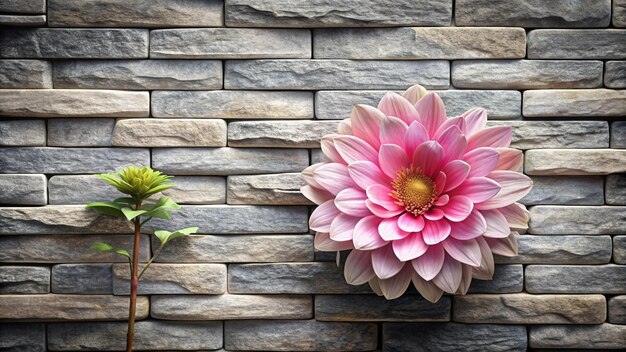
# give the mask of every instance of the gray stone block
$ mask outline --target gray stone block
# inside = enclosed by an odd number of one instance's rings
[[[519,247],[518,256],[512,257],[504,257],[500,256],[496,257],[496,262],[501,263],[542,264],[608,264],[611,258],[611,236],[584,236],[580,235],[562,236],[547,236],[521,235],[518,241]]]
[[[523,291],[523,265],[513,264],[511,265],[496,265],[493,277],[491,280],[485,280],[473,279],[468,292],[473,293],[515,293]]]
[[[4,0],[0,5],[0,12],[7,13],[32,14],[46,14],[46,0]]]
[[[12,15],[0,14],[0,25],[4,26],[19,27],[45,27],[47,22],[45,15]]]
[[[622,265],[609,264],[600,266],[584,265],[530,265],[526,267],[525,278],[525,287],[528,292],[537,293],[586,293],[621,294],[626,293],[626,266]]]
[[[558,149],[548,150],[535,149],[526,151],[525,156],[524,170],[526,174],[531,175],[604,175],[614,173],[626,173],[626,150],[612,149]]]
[[[615,263],[622,264],[626,264],[626,236],[614,236],[613,239],[613,260]]]
[[[29,60],[7,59],[5,60],[0,60],[0,88],[5,89],[21,89],[52,88],[52,63],[42,60]]]
[[[617,89],[621,89],[626,88],[626,61],[607,61],[605,64],[604,81],[604,85],[609,88]],[[626,7],[626,1],[625,3],[625,9]]]
[[[0,326],[0,350],[11,352],[46,352],[46,329],[44,324],[2,323]]]
[[[306,184],[300,173],[287,173],[285,174],[257,175],[234,175],[228,177],[228,187],[227,200],[228,204],[248,204],[271,205],[281,204],[282,205],[311,205],[312,203],[301,194],[300,188]]]
[[[590,117],[623,116],[626,112],[626,90],[595,89],[591,90],[585,89],[579,89],[577,90],[547,90],[525,91],[523,97],[523,115],[527,117]]]
[[[46,146],[46,120],[0,120],[0,146]]]
[[[47,180],[45,175],[13,174],[0,174],[0,204],[13,205],[47,205]]]
[[[115,129],[112,140],[113,146],[140,147],[217,147],[226,146],[227,142],[227,126],[225,120],[177,119],[172,120],[166,119],[150,119],[126,119],[118,120],[115,125]]]
[[[612,323],[619,324],[626,324],[626,298],[625,294],[620,296],[616,296],[609,299],[608,304],[608,321]]]
[[[585,350],[593,349],[595,350],[604,348],[609,349],[623,349],[626,345],[626,325],[616,325],[605,323],[600,325],[578,326],[567,326],[561,325],[551,326],[550,325],[529,327],[529,346],[535,348],[561,348],[565,346],[567,348],[577,348]]]
[[[147,29],[73,29],[40,28],[36,29],[0,29],[0,58],[45,58],[60,59],[64,58],[83,59],[93,58],[106,59],[130,59],[147,58],[149,41]]]
[[[115,126],[115,119],[101,118],[82,118],[78,119],[74,118],[49,119],[48,124],[47,145],[58,147],[104,147],[111,146],[111,140]]]
[[[51,284],[53,293],[74,294],[113,294],[112,264],[59,264],[52,267],[52,279]],[[126,262],[124,265],[129,266]]]
[[[418,83],[429,89],[447,89],[449,85],[449,61],[362,61],[340,60],[240,60],[225,62],[225,77],[224,88],[229,89],[252,89],[271,90],[280,89],[303,90],[341,89],[405,89],[414,84]]]
[[[527,205],[604,205],[604,185],[603,178],[598,176],[570,176],[566,177],[560,176],[532,176],[533,187],[529,194],[520,200],[521,203]]]
[[[626,0],[613,0],[612,17],[612,24],[616,27],[626,27]]]
[[[54,205],[85,204],[96,201],[109,201],[124,196],[124,195],[102,180],[98,179],[95,175],[57,175],[50,178],[48,186],[49,200],[49,204]]]
[[[626,226],[626,207],[618,206],[533,206],[530,210],[529,232],[533,234],[590,234],[594,235],[601,234],[621,234]]]
[[[50,268],[43,266],[0,266],[0,294],[7,294],[15,293],[24,294],[33,294],[50,293]]]
[[[151,265],[141,278],[138,290],[138,294],[142,295],[151,294],[223,294],[226,290],[226,265],[220,264],[155,264]],[[130,295],[130,273],[128,264],[115,264],[113,267],[113,293],[116,295]],[[143,271],[144,265],[141,265],[139,271]],[[176,241],[184,241],[184,239]]]
[[[571,58],[582,59],[623,59],[626,55],[626,30],[616,29],[595,29],[597,30],[581,29],[542,29],[530,31],[527,37],[527,57],[530,59],[567,59]]]
[[[626,149],[626,121],[615,121],[611,123],[611,139],[610,144],[611,148],[619,148]]]
[[[242,122],[233,122],[228,125],[228,145],[232,147],[266,147],[289,148],[320,148],[320,139],[325,135],[337,132],[338,121],[261,121],[257,122],[247,121]]]
[[[175,187],[162,192],[163,195],[168,196],[180,204],[221,204],[226,203],[226,179],[222,177],[200,176],[176,176],[173,180]]]
[[[489,121],[488,125],[493,126],[506,125],[512,127],[512,138],[511,147],[519,149],[545,149],[568,148],[604,148],[608,147],[609,141],[609,133],[608,124],[603,121]]]

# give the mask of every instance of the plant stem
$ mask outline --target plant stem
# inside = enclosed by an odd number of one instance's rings
[[[162,243],[154,255],[147,263],[142,270],[138,276],[138,279],[142,279],[141,278],[144,273],[156,258],[161,252],[163,250],[164,246]]]
[[[139,254],[141,231],[141,225],[140,218],[138,215],[134,220],[134,228],[135,232],[134,241],[133,256],[131,276],[131,289],[130,296],[129,317],[126,350],[128,352],[132,352],[136,311],[137,291],[139,282],[138,277],[138,270]],[[136,202],[135,210],[140,210],[142,201],[139,198]]]

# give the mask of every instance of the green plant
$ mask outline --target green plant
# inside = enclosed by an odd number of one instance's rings
[[[154,218],[171,219],[170,211],[180,209],[179,205],[168,197],[163,196],[154,202],[146,202],[148,198],[162,191],[172,188],[174,184],[170,182],[172,176],[165,175],[148,167],[129,166],[118,172],[105,174],[97,174],[97,177],[113,186],[119,191],[129,196],[118,198],[110,202],[106,201],[93,202],[85,206],[106,215],[124,218],[134,225],[134,244],[132,257],[126,249],[116,248],[104,242],[97,242],[92,245],[92,249],[105,252],[114,252],[127,258],[129,264],[131,277],[130,282],[130,301],[126,352],[132,351],[132,347],[136,314],[136,303],[139,280],[154,260],[161,252],[166,244],[175,238],[192,234],[197,232],[198,227],[190,227],[173,232],[158,230],[154,232],[161,244],[152,257],[139,273],[139,252],[142,226]]]

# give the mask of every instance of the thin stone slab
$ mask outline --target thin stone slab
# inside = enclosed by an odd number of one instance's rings
[[[226,203],[226,179],[222,177],[200,176],[178,176],[173,179],[174,187],[161,193],[170,197],[179,204],[221,204]]]
[[[42,60],[30,60],[6,59],[0,61],[0,88],[5,89],[35,89],[52,88],[52,63]]]
[[[0,91],[0,116],[17,117],[43,117],[47,118],[62,117],[149,117],[149,92],[139,92],[103,90],[78,90],[56,89],[37,90],[25,89],[7,89]]]
[[[152,93],[152,113],[153,117],[177,118],[212,118],[235,119],[309,119],[314,117],[314,111],[313,92],[287,92],[237,91],[219,90],[217,91],[157,91]]]
[[[225,293],[227,284],[226,265],[222,264],[152,264],[141,278],[141,283],[138,289],[138,294],[142,295],[165,294],[221,294]],[[116,295],[130,295],[130,273],[128,264],[113,264],[113,293]],[[143,271],[144,265],[141,265],[139,271]]]
[[[55,62],[54,69],[54,80],[55,88],[84,89],[95,89],[166,90],[187,89],[191,90],[214,89],[222,89],[222,61],[209,60],[91,60],[89,61],[63,61]]]
[[[579,88],[596,88],[602,86],[603,61],[546,60],[506,60],[488,61],[469,60],[452,62],[452,84],[458,88],[493,89],[526,89]]]
[[[46,146],[46,120],[40,120],[30,119],[28,120],[0,120],[0,146]]]
[[[168,244],[156,260],[158,262],[185,263],[227,263],[266,262],[308,262],[314,260],[313,245],[313,236],[307,234],[291,235],[274,235],[237,235],[231,236],[221,235],[217,236],[209,235],[193,235],[185,237],[184,240],[174,241]],[[153,239],[153,246],[158,246],[157,240]]]
[[[102,263],[119,262],[128,263],[126,257],[110,252],[100,252],[89,248],[95,242],[105,242],[117,248],[125,249],[131,253],[133,248],[133,237],[129,235],[54,235],[40,235],[36,236],[15,234],[10,236],[0,236],[0,262],[5,263]],[[145,262],[149,260],[150,250],[150,238],[146,235],[141,237],[140,248],[140,261]]]
[[[613,0],[612,17],[612,24],[616,27],[626,27],[626,0]]]
[[[347,0],[340,3],[321,0],[312,1],[308,0],[271,1],[263,0],[227,0],[225,7],[225,18],[227,26],[236,27],[292,27],[296,28],[311,27],[359,27],[414,26],[450,26],[452,14],[452,0],[407,0],[395,1],[393,6],[382,0],[369,1],[357,0]]]
[[[283,149],[227,148],[164,148],[152,150],[152,167],[170,175],[220,175],[243,174],[256,174],[290,172],[299,172],[308,166],[309,160],[308,150],[298,149],[287,150]]]
[[[269,320],[247,321],[225,321],[225,350],[256,350],[291,351],[295,350],[302,351],[367,351],[374,350],[377,345],[377,325],[373,323],[355,323],[321,322],[313,320],[299,320],[293,321]]]
[[[504,0],[457,0],[455,4],[455,22],[457,26],[485,26],[539,28],[582,28],[605,27],[609,25],[611,17],[611,0],[559,0],[547,2],[540,0],[528,0],[520,2],[515,2]]]
[[[204,27],[223,26],[223,17],[222,13],[223,7],[222,1],[216,0],[136,0],[132,1],[120,0],[48,0],[49,27],[136,27],[151,28],[184,27]]]
[[[109,295],[75,295],[48,294],[44,295],[3,295],[0,301],[0,319],[5,320],[40,321],[61,321],[94,320],[104,321],[117,320],[124,320],[128,318],[128,310],[129,298]],[[137,320],[145,319],[149,312],[149,298],[145,296],[138,296],[137,301]]]
[[[626,88],[626,61],[607,61],[605,64],[604,85],[609,88],[617,89],[621,89]],[[626,8],[626,1],[625,3],[625,10]]]
[[[307,319],[312,318],[313,304],[311,296],[261,295],[237,295],[226,294],[211,296],[206,295],[186,296],[152,296],[151,316],[156,319],[175,320],[224,320],[247,319]]]
[[[0,323],[0,350],[12,352],[46,352],[46,328],[44,324]]]
[[[597,29],[593,30],[587,29],[542,29],[530,31],[527,37],[527,57],[530,59],[568,59],[572,58],[581,59],[599,59],[603,60],[612,59],[623,59],[626,55],[626,30],[616,29]]]
[[[444,297],[434,305],[421,297],[409,296],[400,297],[391,301],[375,295],[316,295],[315,300],[315,319],[320,321],[416,321],[444,322],[450,320],[451,302],[450,297]]]
[[[7,13],[32,14],[46,14],[46,0],[4,0],[0,5],[0,12]]]
[[[112,145],[116,146],[135,147],[219,147],[226,146],[227,142],[227,126],[225,121],[220,119],[211,120],[205,119],[150,119],[122,119],[117,121],[112,139]]]
[[[49,120],[47,125],[48,129],[47,138],[47,145],[58,147],[107,147],[112,145],[111,140],[115,126],[115,119],[103,118],[60,118]]]
[[[224,28],[197,28],[193,29],[164,29],[150,31],[150,58],[215,59],[248,59],[271,58],[311,58],[311,34],[309,30],[297,29]]]
[[[486,324],[474,325],[452,323],[440,324],[427,323],[423,324],[397,323],[385,323],[383,327],[383,352],[395,351],[400,352],[444,352],[455,351],[478,352],[507,352],[514,351],[519,352],[526,351],[527,345],[526,327],[522,326],[502,325],[490,325]]]
[[[47,180],[45,175],[13,174],[0,174],[0,204],[7,205],[47,205]]]
[[[473,279],[468,292],[473,293],[513,293],[522,292],[523,288],[523,266],[518,264],[513,264],[511,265],[496,265],[493,277],[491,280],[485,280]]]
[[[477,294],[454,297],[453,320],[464,323],[490,323],[513,324],[598,324],[604,322],[606,318],[606,298],[601,295],[532,295],[523,293],[498,295],[486,294]]]
[[[41,294],[50,292],[50,270],[48,267],[40,266],[0,266],[0,294]]]
[[[584,236],[580,235],[562,236],[547,236],[521,235],[518,241],[519,247],[518,256],[512,257],[496,256],[496,263],[542,264],[608,264],[611,258],[612,245],[610,236]]]
[[[384,29],[349,29],[315,30],[314,35],[314,48],[313,57],[317,59],[366,59],[383,60],[432,59],[454,60],[463,59],[493,59],[524,58],[526,49],[526,34],[522,28],[471,28],[449,27],[436,28],[410,27]]]
[[[228,177],[227,200],[228,204],[247,204],[270,205],[280,204],[283,205],[310,205],[313,203],[301,194],[300,188],[306,184],[300,173],[288,173],[284,174],[258,175],[234,175]]]
[[[289,148],[320,148],[320,139],[325,135],[337,132],[338,121],[263,121],[253,122],[246,121],[242,122],[233,122],[228,125],[228,145],[232,147],[266,147]]]
[[[136,322],[135,329],[134,349],[150,351],[161,350],[213,350],[219,348],[223,345],[223,324],[219,322],[175,322],[150,320]],[[61,323],[48,324],[47,334],[48,338],[48,346],[50,350],[61,351],[125,351],[127,323],[117,322],[94,322],[92,323]]]
[[[617,325],[605,323],[600,325],[578,326],[565,326],[561,325],[551,326],[537,326],[529,328],[529,346],[535,348],[565,348],[569,349],[574,348],[579,348],[588,351],[588,349],[623,349],[626,344],[626,325]]]
[[[74,294],[113,294],[112,264],[59,264],[52,267],[52,278],[51,285],[53,293]],[[128,263],[122,265],[128,266]]]
[[[405,89],[417,83],[429,89],[447,89],[449,85],[449,61],[363,61],[341,60],[239,60],[225,62],[225,89],[252,89],[271,90],[280,89],[303,90],[341,89]]]
[[[609,144],[609,127],[607,122],[603,121],[490,121],[487,125],[494,126],[504,125],[512,127],[512,138],[511,147],[519,149],[547,149],[570,148],[606,148]]]
[[[12,15],[0,14],[0,25],[4,26],[19,27],[39,27],[46,26],[47,21],[45,15]]]
[[[457,116],[473,107],[482,107],[486,109],[490,119],[513,119],[521,117],[521,93],[517,91],[491,91],[469,90],[450,90],[436,92],[444,102],[448,116]],[[361,104],[376,106],[387,91],[318,91],[315,97],[315,114],[318,119],[341,119],[348,118],[354,105]]]
[[[532,176],[533,187],[529,194],[520,200],[521,204],[530,205],[603,205],[605,197],[604,194],[604,178],[597,176],[570,176],[566,177],[560,176]]]
[[[611,123],[611,139],[610,144],[611,148],[615,148],[626,149],[626,121],[615,121]]]
[[[618,264],[626,264],[626,236],[614,236],[613,239],[613,261]]]
[[[0,29],[0,58],[39,58],[62,59],[66,58],[79,59],[139,59],[148,57],[149,35],[148,29],[70,29],[48,28],[39,28],[35,29]]]
[[[592,90],[582,89],[576,90],[547,90],[525,91],[523,97],[523,115],[529,117],[597,117],[622,116],[626,114],[626,90],[594,89]]]
[[[372,292],[367,284],[358,286],[348,285],[345,281],[342,268],[331,262],[315,262],[313,263],[288,263],[266,264],[238,264],[229,266],[229,283],[228,292],[233,293],[266,294],[336,294],[359,293],[368,293]]]
[[[560,149],[546,150],[535,149],[526,151],[525,156],[524,170],[526,174],[531,175],[604,175],[614,173],[626,173],[626,150],[612,149]]]
[[[626,324],[626,298],[625,294],[620,296],[616,296],[609,299],[608,304],[608,321],[612,323],[619,324]]]
[[[529,232],[533,234],[590,234],[594,235],[601,234],[621,234],[626,226],[626,207],[620,206],[535,206],[530,208],[530,213]]]
[[[525,278],[525,287],[528,292],[539,293],[591,293],[614,294],[622,294],[626,293],[626,266],[622,265],[609,264],[600,266],[594,265],[530,265],[526,267]]]

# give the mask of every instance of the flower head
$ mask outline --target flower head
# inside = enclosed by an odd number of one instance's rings
[[[472,278],[491,279],[494,269],[493,254],[512,256],[517,254],[517,231],[527,229],[528,211],[518,201],[530,191],[533,181],[517,171],[523,163],[522,152],[509,147],[513,135],[509,126],[486,127],[487,115],[483,109],[475,108],[457,117],[447,118],[443,103],[438,95],[416,84],[402,95],[387,93],[376,108],[364,105],[355,105],[350,118],[340,122],[338,133],[324,136],[321,141],[321,148],[328,161],[310,166],[302,172],[308,184],[302,188],[303,195],[319,205],[310,217],[310,228],[316,232],[315,244],[317,249],[325,251],[352,250],[346,260],[344,272],[347,282],[356,285],[368,283],[375,292],[389,299],[397,298],[405,292],[411,282],[424,297],[433,302],[438,300],[444,292],[466,294]]]
[[[114,186],[117,190],[130,196],[136,200],[142,200],[146,199],[152,195],[173,187],[174,185],[168,182],[174,177],[165,175],[148,167],[144,166],[140,168],[136,166],[130,166],[117,172],[105,174],[101,174],[95,175],[99,178]]]

